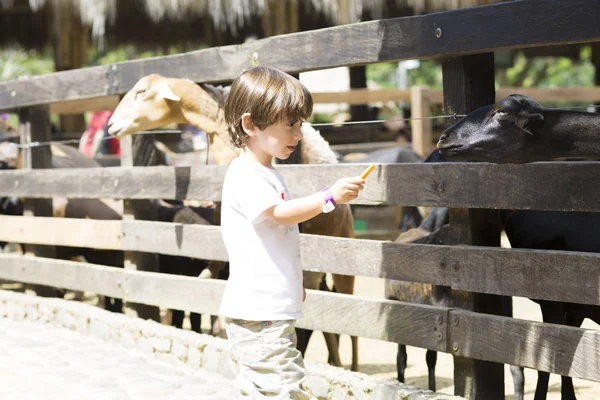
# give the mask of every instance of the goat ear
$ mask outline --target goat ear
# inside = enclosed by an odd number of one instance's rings
[[[515,124],[528,133],[532,135],[534,130],[539,128],[543,125],[544,121],[543,115],[538,113],[530,114],[523,116],[517,116]]]
[[[206,91],[214,100],[218,102],[221,107],[223,107],[225,103],[230,90],[230,86],[225,87],[221,86],[215,86],[205,83],[200,83],[200,87]]]
[[[173,93],[167,82],[163,80],[159,83],[158,87],[158,91],[159,95],[166,99],[169,99],[175,101],[180,101],[180,97]]]

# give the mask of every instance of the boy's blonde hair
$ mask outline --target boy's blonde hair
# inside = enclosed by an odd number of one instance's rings
[[[242,122],[243,114],[250,113],[254,124],[261,130],[275,123],[283,121],[294,121],[303,120],[311,116],[313,105],[312,96],[306,87],[298,80],[286,73],[276,69],[260,66],[246,69],[233,81],[225,106],[224,112],[230,138],[234,146],[241,147],[246,143],[248,136],[243,129]]]

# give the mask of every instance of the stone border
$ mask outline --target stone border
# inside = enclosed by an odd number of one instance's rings
[[[0,318],[31,321],[66,328],[103,341],[147,353],[154,353],[156,357],[172,363],[182,363],[193,368],[201,368],[233,380],[236,375],[236,367],[230,352],[229,343],[223,339],[163,325],[153,321],[139,319],[120,314],[113,313],[84,303],[55,298],[42,298],[0,289]],[[455,400],[463,398],[433,392],[398,383],[397,381],[375,377],[319,363],[307,362],[308,375],[305,386],[319,400],[331,399],[384,400]]]

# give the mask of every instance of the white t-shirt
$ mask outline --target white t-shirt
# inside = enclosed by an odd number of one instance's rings
[[[266,209],[290,199],[288,190],[281,176],[275,169],[266,167],[242,154],[229,165],[223,185],[221,224],[224,243],[230,259],[230,274],[222,300],[219,314],[231,318],[259,321],[267,321],[297,319],[302,317],[303,278],[300,255],[300,245],[298,225],[285,226],[277,224],[262,214]]]

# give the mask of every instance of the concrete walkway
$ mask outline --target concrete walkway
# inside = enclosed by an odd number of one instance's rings
[[[223,376],[161,360],[153,354],[145,354],[138,351],[128,350],[118,345],[101,341],[64,328],[35,322],[0,319],[0,398],[15,400],[31,400],[60,399],[64,400],[101,399],[119,400],[152,399],[217,399],[230,400],[236,398],[235,383]]]

